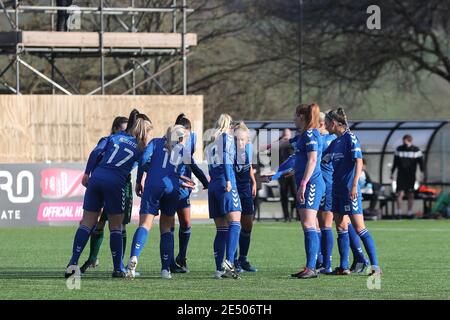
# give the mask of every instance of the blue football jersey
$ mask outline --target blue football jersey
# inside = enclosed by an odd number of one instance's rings
[[[238,188],[241,187],[248,186],[251,182],[250,174],[252,157],[253,151],[253,147],[251,143],[246,144],[244,149],[239,149],[236,144],[236,148],[234,165],[234,169]]]
[[[333,169],[333,192],[338,195],[341,194],[346,194],[351,191],[352,184],[355,172],[355,159],[362,159],[362,153],[360,143],[357,137],[351,131],[347,131],[341,136],[336,138],[327,149],[323,159],[326,163],[332,163]]]
[[[232,186],[236,187],[236,180],[233,168],[235,155],[235,139],[230,135],[225,133],[221,135],[214,141],[207,146],[206,151],[206,155],[209,173],[211,179],[210,184],[215,185],[226,186],[226,181],[231,181]]]
[[[103,156],[97,167],[93,172],[92,176],[105,180],[110,180],[111,177],[117,178],[124,183],[132,170],[136,162],[140,161],[143,153],[138,147],[138,143],[136,138],[124,132],[119,132],[119,133],[109,136],[102,151]]]
[[[317,153],[317,162],[313,172],[310,179],[314,179],[321,176],[320,162],[321,160],[323,142],[320,133],[317,129],[311,129],[303,132],[292,139],[290,141],[295,151],[295,165],[294,165],[296,181],[299,182],[303,177],[306,167],[308,159],[308,153],[316,151]]]
[[[137,181],[141,183],[143,172],[147,172],[146,184],[154,186],[159,186],[167,184],[170,180],[171,185],[178,185],[180,164],[183,162],[183,145],[177,144],[173,147],[170,153],[166,146],[166,137],[161,138],[156,138],[151,140],[151,141],[145,150],[138,172]]]
[[[328,184],[332,183],[333,167],[331,162],[326,163],[328,162],[321,161],[321,169],[324,181]],[[332,134],[325,134],[323,135],[322,136],[323,144],[322,151],[322,155],[324,155],[326,151],[326,150],[330,145],[332,141],[336,139],[336,135]]]

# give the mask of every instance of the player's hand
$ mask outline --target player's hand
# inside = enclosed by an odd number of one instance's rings
[[[195,184],[192,184],[188,182],[182,182],[181,185],[182,187],[190,189],[195,189]]]
[[[306,187],[300,186],[298,191],[297,194],[297,198],[299,202],[303,204],[304,202],[305,204],[305,198],[304,194],[305,194]]]
[[[260,182],[263,183],[267,183],[271,181],[272,179],[272,175],[263,175],[265,176],[260,176],[259,179]]]
[[[257,194],[257,190],[256,185],[255,183],[253,186],[252,184],[252,197],[255,198]]]
[[[294,170],[291,170],[281,176],[285,177],[283,178],[288,178],[294,176],[295,173]]]
[[[232,186],[230,181],[228,181],[226,182],[226,186],[225,190],[226,192],[230,192],[232,190]]]
[[[351,200],[356,200],[358,196],[357,187],[358,186],[352,186],[351,193],[350,191],[350,196]]]
[[[141,197],[143,192],[143,187],[141,183],[137,183],[135,188],[135,192],[138,197]]]
[[[84,174],[82,178],[81,184],[85,187],[87,188],[89,177],[89,175],[88,174]]]

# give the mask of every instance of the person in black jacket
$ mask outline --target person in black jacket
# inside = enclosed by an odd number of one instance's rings
[[[57,15],[57,31],[68,31],[67,25],[67,21],[69,17],[68,11],[64,10],[58,10]],[[57,6],[66,7],[71,6],[73,1],[71,0],[57,0]]]
[[[403,145],[397,147],[394,158],[394,163],[391,172],[391,178],[393,181],[396,168],[397,170],[397,208],[396,213],[399,217],[402,213],[401,207],[402,199],[406,193],[408,196],[408,216],[412,216],[412,209],[414,197],[414,186],[416,179],[416,172],[418,165],[422,174],[424,170],[423,157],[423,153],[418,147],[412,144],[413,139],[411,135],[408,134],[403,137]]]

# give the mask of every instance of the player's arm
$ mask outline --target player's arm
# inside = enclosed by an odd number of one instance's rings
[[[354,175],[352,183],[352,186],[350,194],[351,199],[353,200],[357,199],[358,193],[358,183],[362,173],[363,167],[362,152],[360,144],[356,137],[352,137],[351,142],[351,154],[352,158],[355,162]]]
[[[359,180],[361,176],[363,168],[363,162],[362,158],[356,158],[355,161],[355,172],[354,177],[352,183],[352,187],[350,195],[351,199],[353,200],[357,199],[358,193],[358,186]]]
[[[144,174],[148,169],[148,165],[150,164],[154,150],[154,144],[153,139],[148,145],[144,151],[144,152],[139,161],[138,169],[137,174],[135,191],[137,196],[140,197],[142,196],[143,190],[142,182]]]
[[[87,162],[84,175],[82,179],[82,185],[86,187],[91,173],[100,162],[104,154],[106,146],[107,146],[108,139],[106,138],[102,138],[97,145],[90,154]]]
[[[312,175],[316,166],[317,162],[317,151],[311,151],[307,153],[307,162],[304,174],[300,184],[300,187],[298,192],[298,196],[299,200],[303,203],[305,201],[304,194],[306,190],[306,186]]]
[[[209,184],[208,180],[205,174],[204,173],[198,166],[195,162],[195,161],[192,157],[191,161],[191,165],[190,163],[189,166],[192,172],[199,180],[202,184],[204,189],[207,189]]]
[[[226,183],[226,192],[227,192],[231,191],[232,187],[231,182],[231,177],[233,173],[233,162],[229,160],[229,152],[228,147],[233,147],[234,139],[228,139],[228,136],[224,134],[223,136],[222,134],[223,144],[223,158],[224,172]]]
[[[253,167],[250,163],[250,178],[252,186],[252,197],[255,198],[257,193],[257,186],[255,174],[253,168]]]
[[[302,203],[305,201],[304,194],[306,190],[307,183],[308,183],[312,175],[317,164],[318,148],[318,138],[313,134],[309,135],[308,133],[304,136],[306,139],[305,143],[307,155],[307,161],[304,174],[303,175],[297,195],[300,202]]]

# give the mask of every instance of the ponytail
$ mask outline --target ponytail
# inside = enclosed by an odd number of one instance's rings
[[[191,121],[186,117],[184,113],[181,113],[177,118],[175,122],[175,125],[180,125],[184,126],[187,130],[191,130],[192,128]]]
[[[214,139],[216,139],[222,134],[227,132],[231,126],[232,120],[231,116],[227,114],[221,114],[216,124],[216,131],[213,136],[214,136]]]
[[[169,154],[172,150],[174,145],[175,144],[181,140],[186,134],[186,129],[184,126],[180,125],[176,125],[169,127],[166,132],[165,139],[166,137],[165,147],[169,152]]]
[[[150,140],[151,134],[151,132],[153,129],[152,123],[150,121],[146,120],[141,117],[137,117],[134,123],[132,128],[130,130],[129,134],[133,136],[137,139],[138,145],[138,147],[141,151],[144,150]]]
[[[139,116],[139,111],[137,109],[133,109],[130,114],[128,118],[128,124],[127,122],[126,132],[129,133],[136,122],[137,118],[138,114]]]
[[[348,123],[347,116],[343,108],[339,107],[336,109],[334,109],[330,111],[326,114],[326,118],[327,118],[332,121],[335,121],[338,125],[345,126],[347,129],[348,127]]]
[[[296,113],[297,117],[302,116],[303,116],[304,127],[302,128],[304,131],[316,128],[320,127],[319,126],[320,112],[320,108],[318,104],[317,103],[313,103],[308,105],[306,104],[302,104],[296,107]]]

